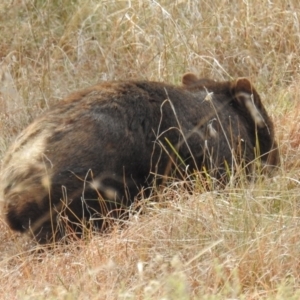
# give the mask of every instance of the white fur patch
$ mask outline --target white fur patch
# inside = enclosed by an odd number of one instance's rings
[[[1,175],[0,185],[1,201],[23,202],[29,199],[23,197],[34,199],[37,203],[48,193],[51,182],[51,175],[47,170],[44,153],[46,149],[46,142],[49,133],[46,130],[30,138],[27,134],[31,132],[27,130],[24,134],[20,136],[12,146],[8,153],[7,158],[3,163]],[[49,163],[47,160],[47,164],[49,167]],[[28,173],[32,170],[32,174]]]
[[[265,122],[263,118],[255,105],[251,95],[247,93],[241,92],[236,95],[237,99],[241,98],[245,99],[243,101],[253,120],[257,126],[261,128],[265,127]]]

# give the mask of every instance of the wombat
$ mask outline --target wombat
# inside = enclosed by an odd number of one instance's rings
[[[161,185],[170,174],[181,179],[186,173],[205,170],[206,175],[221,181],[228,176],[228,168],[233,175],[242,166],[247,174],[253,174],[253,163],[259,159],[263,169],[269,170],[279,164],[279,154],[274,136],[273,124],[264,107],[258,94],[248,79],[244,78],[226,82],[217,82],[210,79],[199,79],[193,73],[186,73],[182,79],[183,86],[175,86],[161,82],[141,81],[126,81],[104,82],[72,94],[41,115],[20,134],[3,159],[0,191],[5,217],[11,229],[23,232],[31,232],[40,243],[45,243],[58,240],[65,236],[68,226],[80,235],[84,224],[91,222],[99,229],[103,228],[109,218],[118,218],[139,196],[140,191],[156,185]]]

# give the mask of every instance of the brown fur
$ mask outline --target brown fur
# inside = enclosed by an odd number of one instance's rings
[[[254,148],[260,149],[261,160],[265,165],[275,166],[280,162],[274,135],[273,125],[256,91],[247,79],[241,79],[231,82],[218,82],[208,79],[198,79],[194,74],[188,73],[183,76],[183,87],[177,87],[163,83],[142,81],[108,82],[96,85],[71,95],[38,118],[26,129],[20,135],[11,147],[3,161],[0,190],[3,203],[3,211],[11,228],[22,232],[31,231],[41,243],[64,236],[64,229],[57,231],[58,217],[63,210],[67,219],[66,226],[93,219],[96,227],[103,227],[106,217],[118,217],[124,207],[128,207],[142,188],[152,187],[153,183],[160,184],[165,176],[173,174],[176,168],[178,177],[186,171],[207,169],[210,175],[219,179],[226,173],[226,164],[234,170],[242,161],[251,174],[251,164],[256,158]],[[174,147],[180,158],[174,154]]]

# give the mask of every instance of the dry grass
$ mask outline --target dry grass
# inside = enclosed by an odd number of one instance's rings
[[[109,234],[98,235],[50,250],[41,251],[34,243],[12,233],[1,220],[0,299],[300,299],[300,233],[299,229],[300,159],[299,75],[300,61],[300,12],[298,0],[246,1],[219,0],[215,1],[180,0],[174,1],[135,0],[129,1],[80,0],[68,1],[14,0],[0,4],[1,23],[0,68],[0,152],[1,158],[13,139],[35,116],[70,92],[102,80],[142,78],[178,83],[182,74],[188,71],[216,79],[227,79],[243,76],[249,76],[259,91],[269,112],[274,118],[282,156],[282,166],[275,177],[245,185],[242,189],[230,188],[217,192],[203,192],[200,183],[195,182],[195,193],[189,194],[177,183],[162,192],[160,203],[145,205],[145,213],[132,216],[124,228],[115,227]]]

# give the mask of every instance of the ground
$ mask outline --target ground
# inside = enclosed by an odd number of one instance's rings
[[[300,221],[299,195],[300,191],[299,117],[300,9],[297,0],[251,1],[182,1],[108,1],[82,0],[66,1],[14,0],[0,4],[0,28],[1,32],[0,55],[0,154],[1,158],[18,133],[39,114],[71,92],[105,80],[144,79],[180,84],[181,76],[186,72],[193,72],[202,77],[225,80],[241,77],[248,77],[257,89],[267,110],[274,120],[282,161],[280,168],[271,178],[260,177],[255,183],[243,182],[238,186],[228,186],[223,190],[208,191],[202,181],[194,178],[192,194],[185,190],[183,182],[175,182],[162,191],[158,203],[149,199],[141,204],[142,214],[132,214],[126,224],[118,224],[105,234],[86,233],[86,238],[67,245],[58,245],[54,249],[42,248],[27,238],[11,232],[0,217],[0,296],[4,299],[300,299],[300,232],[298,228]]]

